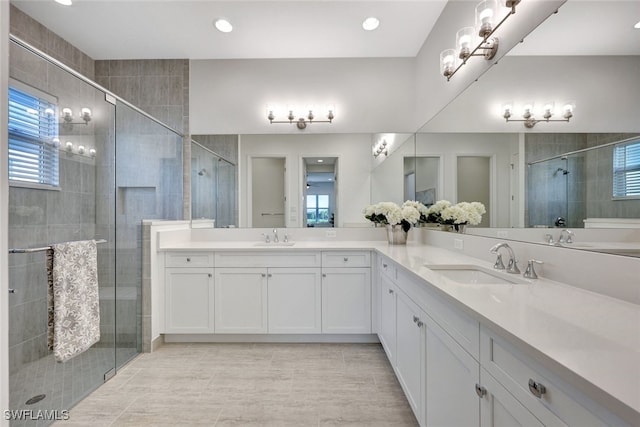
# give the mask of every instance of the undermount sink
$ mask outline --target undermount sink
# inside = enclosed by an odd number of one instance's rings
[[[296,242],[258,242],[253,244],[253,246],[258,247],[287,247],[294,246]]]
[[[505,273],[478,266],[462,264],[442,265],[424,265],[428,268],[455,282],[462,284],[522,284],[529,283],[514,275],[511,277]]]

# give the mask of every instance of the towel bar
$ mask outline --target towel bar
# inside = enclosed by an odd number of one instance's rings
[[[45,251],[52,248],[52,245],[37,248],[17,249],[9,249],[8,253],[31,253]],[[98,239],[100,240],[95,240],[96,243],[105,243],[108,241],[104,239]]]

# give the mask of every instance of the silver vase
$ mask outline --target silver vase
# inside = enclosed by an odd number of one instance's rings
[[[408,232],[403,230],[402,225],[398,224],[392,225],[387,224],[386,226],[388,242],[389,244],[396,245],[406,244],[407,236]]]

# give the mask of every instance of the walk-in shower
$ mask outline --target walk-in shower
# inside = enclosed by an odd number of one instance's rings
[[[17,89],[14,112],[10,111],[10,120],[33,120],[35,132],[31,134],[21,131],[21,125],[9,125],[9,169],[17,172],[10,180],[9,197],[9,247],[16,250],[9,255],[9,287],[15,292],[9,295],[9,320],[10,410],[53,411],[67,410],[111,376],[142,349],[142,219],[182,219],[182,136],[131,105],[12,36],[10,51],[10,88]],[[64,363],[56,362],[47,347],[47,275],[44,251],[32,251],[55,243],[89,239],[98,240],[98,272],[100,311],[100,341],[87,351]],[[29,174],[24,173],[25,156],[33,156],[38,160],[28,164]],[[37,425],[33,420],[13,420],[11,425]],[[22,108],[28,100],[38,107]]]
[[[222,227],[237,226],[236,199],[236,165],[195,141],[191,141],[191,183],[192,219],[214,219],[216,227]]]

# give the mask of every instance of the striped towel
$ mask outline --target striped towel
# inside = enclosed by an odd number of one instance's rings
[[[52,266],[49,265],[50,253],[47,253],[48,269],[49,289],[49,341],[57,361],[64,362],[83,352],[100,340],[99,292],[97,274],[97,248],[94,240],[63,243],[52,245],[53,251]]]

